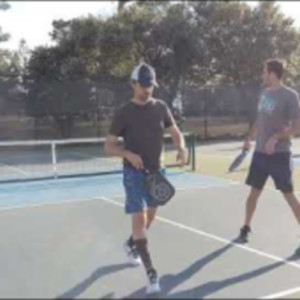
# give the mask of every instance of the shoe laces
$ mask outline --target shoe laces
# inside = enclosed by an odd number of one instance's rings
[[[130,255],[136,259],[140,256],[139,255],[135,247],[130,247],[130,250],[129,255]]]
[[[147,271],[148,279],[149,277],[150,282],[156,282],[157,280],[157,272],[153,269],[151,269]]]

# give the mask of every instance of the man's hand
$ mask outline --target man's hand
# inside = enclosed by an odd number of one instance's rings
[[[135,168],[139,170],[142,169],[144,169],[144,165],[141,157],[138,155],[128,151],[125,156],[125,159]]]
[[[184,167],[185,163],[186,165],[187,158],[186,153],[186,149],[182,148],[180,148],[179,150],[178,148],[177,158],[177,162],[180,162],[180,167]]]
[[[266,144],[265,146],[265,150],[268,155],[270,155],[274,153],[275,149],[275,147],[278,141],[278,137],[275,135],[270,138],[269,139]]]

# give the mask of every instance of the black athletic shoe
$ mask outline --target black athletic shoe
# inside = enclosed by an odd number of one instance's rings
[[[240,234],[238,238],[237,237],[237,242],[240,243],[247,243],[248,241],[248,236],[251,231],[251,229],[248,225],[244,225],[240,230]]]
[[[300,245],[295,251],[294,255],[298,257],[300,257]]]

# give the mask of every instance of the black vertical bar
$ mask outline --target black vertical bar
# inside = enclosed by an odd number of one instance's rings
[[[192,171],[196,171],[196,138],[194,132],[192,135]]]
[[[188,156],[187,165],[189,166],[191,164],[192,160],[192,144],[191,133],[188,133],[186,136],[186,142],[188,146]]]

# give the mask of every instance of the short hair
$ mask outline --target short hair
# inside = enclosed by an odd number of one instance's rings
[[[282,61],[278,59],[268,59],[265,63],[266,66],[269,73],[273,72],[277,77],[278,79],[282,79],[284,72],[284,66]]]

